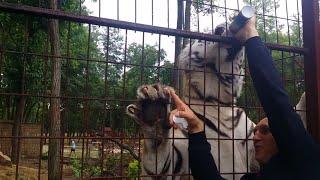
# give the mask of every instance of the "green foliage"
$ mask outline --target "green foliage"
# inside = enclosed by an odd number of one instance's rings
[[[91,166],[91,168],[89,170],[90,174],[90,177],[101,176],[102,172],[101,167],[99,166]]]
[[[128,174],[131,180],[133,180],[137,179],[139,174],[140,168],[140,166],[139,161],[135,160],[133,160],[133,161],[129,163],[128,170]]]
[[[42,160],[48,160],[48,152],[46,152],[42,154],[41,159]]]
[[[71,165],[72,171],[75,177],[80,177],[81,175],[81,164],[79,160],[75,157],[72,157],[71,160]]]
[[[215,10],[212,6],[213,6],[216,0],[193,0],[192,2],[192,6],[193,6],[196,12],[201,12],[205,14],[210,14],[214,12]]]
[[[284,85],[286,90],[289,95],[292,105],[295,105],[299,100],[301,95],[304,91],[304,77],[303,60],[303,56],[298,54],[278,51],[272,51],[272,56],[274,60],[274,63],[280,74],[283,80]],[[267,42],[275,43],[279,44],[301,46],[301,24],[295,22],[290,28],[290,33],[283,31],[283,24],[278,23],[277,29],[276,27],[276,19],[272,17],[266,18],[258,15],[257,20],[257,26],[260,36]],[[255,122],[259,120],[265,116],[262,109],[258,108],[260,104],[251,79],[247,73],[242,94],[238,101],[238,105],[245,107],[248,117]],[[279,1],[267,0],[244,0],[249,4],[251,1],[251,5],[254,6],[258,13],[271,14],[273,13],[275,8],[279,8]],[[297,19],[299,17],[295,16],[291,18]],[[290,44],[289,41],[289,36],[290,38]]]
[[[110,155],[111,156],[107,156],[105,160],[104,159],[106,166],[106,174],[110,174],[112,175],[116,174],[117,166],[115,166],[119,163],[119,159],[114,156]]]
[[[102,173],[101,167],[99,166],[95,166],[87,164],[89,163],[84,162],[83,173],[84,173],[84,177],[96,177],[101,175]],[[74,176],[77,177],[81,177],[81,164],[80,160],[79,160],[74,156],[72,156],[70,162],[71,160],[71,168]]]

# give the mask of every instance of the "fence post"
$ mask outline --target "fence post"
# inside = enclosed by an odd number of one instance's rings
[[[309,50],[305,57],[305,75],[306,91],[307,121],[309,131],[316,140],[316,141],[320,142],[320,80],[320,39],[319,4],[319,0],[302,0],[302,8],[303,30],[303,37],[304,47]]]

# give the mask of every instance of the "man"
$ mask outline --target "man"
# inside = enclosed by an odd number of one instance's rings
[[[261,40],[255,27],[255,18],[253,18],[234,36],[239,40],[244,43],[247,53],[249,68],[258,96],[268,118],[260,121],[257,125],[254,131],[254,144],[256,151],[256,158],[261,166],[260,173],[246,174],[240,179],[245,180],[266,179],[270,180],[283,179],[287,180],[296,179],[320,180],[320,148],[306,131],[300,118],[289,103],[288,95],[286,93],[281,82],[280,76],[274,66],[272,58],[268,50]],[[210,151],[211,147],[207,141],[205,136],[203,124],[187,105],[171,90],[170,94],[177,108],[171,112],[169,121],[172,126],[176,127],[173,122],[173,116],[182,117],[188,121],[189,141],[189,151],[190,167],[194,178],[204,180],[224,179],[219,174]]]
[[[73,152],[74,155],[77,155],[75,154],[76,148],[76,144],[74,140],[71,141],[71,145],[70,158]]]
[[[253,138],[255,150],[255,157],[256,159],[262,166],[268,162],[271,158],[276,156],[278,153],[278,149],[275,140],[270,131],[267,118],[263,118],[257,125],[254,129],[254,134]]]

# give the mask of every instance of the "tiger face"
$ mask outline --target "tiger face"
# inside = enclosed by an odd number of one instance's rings
[[[212,101],[224,104],[232,104],[240,94],[242,88],[244,71],[243,70],[242,65],[244,58],[244,48],[239,44],[228,44],[220,42],[206,42],[199,40],[194,42],[191,46],[184,48],[180,56],[179,63],[179,68],[184,69],[184,73],[182,73],[183,89],[184,96],[190,96],[190,98],[204,99],[206,101]],[[228,29],[225,23],[218,25],[215,29],[215,35],[232,37],[233,35]]]

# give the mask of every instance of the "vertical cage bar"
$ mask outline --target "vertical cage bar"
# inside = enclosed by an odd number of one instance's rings
[[[199,17],[200,19],[199,14],[199,0],[197,0],[196,4],[197,3],[196,13],[197,19],[197,32],[200,32],[200,22]]]
[[[46,42],[46,47],[44,53],[43,51],[44,68],[43,77],[44,81],[44,85],[43,94],[46,95],[47,95],[47,75],[48,69],[47,71],[48,65],[48,60],[49,60],[48,56],[44,56],[48,54],[49,54],[49,37],[47,37]],[[44,125],[46,117],[45,118],[46,108],[46,101],[47,103],[45,96],[43,99],[43,109],[41,121],[41,136],[43,136],[44,132]],[[46,139],[42,139],[41,137],[40,142],[40,154],[39,163],[38,176],[38,180],[40,180],[41,165],[42,163],[41,159],[43,148],[43,144],[47,143],[46,142]],[[48,114],[48,111],[47,112]]]
[[[296,1],[297,11],[297,17],[298,31],[298,37],[299,45],[298,43],[299,47],[301,47],[302,42],[301,41],[301,28],[300,24],[301,26],[300,17],[299,2],[299,0]]]
[[[218,170],[221,174],[221,140],[220,133],[217,133],[218,135]],[[218,73],[221,74],[221,68],[220,64],[221,58],[221,45],[222,44],[218,43]],[[220,103],[216,103],[218,104],[218,132],[220,132],[221,127],[220,126],[220,117],[221,119],[220,112],[221,108]],[[220,102],[221,92],[221,81],[218,81],[218,99]]]
[[[153,27],[154,23],[154,0],[152,0],[151,3],[151,8],[152,12],[151,16],[152,20],[151,19],[152,23],[151,24]]]
[[[213,35],[214,33],[214,29],[213,24],[214,20],[213,15],[213,0],[210,0],[210,9],[211,13],[210,11],[211,19],[211,31]]]
[[[161,36],[159,33],[158,44],[158,49],[157,56],[158,54],[157,60],[158,64],[157,65],[157,83],[161,82],[160,81],[160,74],[161,66],[160,68],[161,56]],[[165,66],[163,70],[166,70],[166,68]]]
[[[99,2],[99,13],[98,11],[99,15],[99,18],[101,18],[101,0],[99,0],[98,4]]]
[[[249,154],[248,142],[251,141],[248,136],[248,113],[245,113],[246,129],[245,137],[246,139],[245,143],[246,159],[246,173],[250,172],[249,171],[249,159],[248,152]],[[247,89],[248,85],[244,84],[244,102],[245,106],[244,108],[246,112],[248,109],[248,100],[247,93],[248,93]],[[248,68],[246,52],[245,53],[245,57],[243,64],[244,62],[244,82],[248,82],[248,78],[246,77],[250,76],[247,74],[247,68]]]
[[[107,27],[107,51],[105,55],[105,60],[106,58],[105,65],[105,74],[104,79],[105,77],[104,92],[104,97],[106,100],[109,95],[109,91],[108,90],[109,86],[108,81],[108,75],[109,57],[109,46],[110,40],[109,42],[110,34],[110,29],[111,28]],[[101,165],[101,170],[103,170],[104,164],[103,165],[104,155],[104,148],[106,140],[105,139],[101,139],[101,151],[102,155],[101,162],[100,167]],[[109,112],[109,108],[111,108],[107,106],[108,100],[104,101],[104,117],[107,118]],[[104,129],[105,125],[106,124],[104,124],[101,131],[102,131],[102,137],[106,136],[105,135]]]
[[[79,0],[79,15],[83,14],[82,13],[82,0]]]
[[[24,112],[26,97],[25,97],[21,95],[25,93],[25,86],[26,70],[25,66],[26,66],[27,57],[29,38],[29,33],[28,29],[29,23],[29,17],[26,17],[25,20],[24,39],[23,51],[22,58],[22,74],[21,85],[21,89],[19,93],[21,93],[22,94],[18,96],[22,99],[19,100],[19,106],[20,110],[18,116],[15,118],[19,118],[17,120],[17,124],[14,126],[12,127],[16,128],[16,131],[19,131],[15,134],[19,136],[13,138],[17,139],[17,143],[15,139],[14,142],[15,144],[16,142],[16,152],[14,152],[16,156],[15,161],[16,161],[16,165],[15,174],[16,172],[15,179],[18,180],[19,178],[19,166],[21,151],[21,137],[20,139],[21,133],[21,121],[23,120]]]
[[[185,83],[190,85],[188,85],[188,87],[185,86],[187,85],[185,85],[182,87],[180,88],[183,89],[182,94],[183,92],[182,96],[185,96],[187,93],[188,91],[188,98],[189,96],[188,100],[189,98],[188,103],[190,108],[191,100],[191,88],[190,84],[191,80],[191,73],[188,73],[186,76],[188,77],[181,77],[184,78],[190,83]],[[192,44],[192,40],[190,37],[189,42],[189,52],[191,52],[187,55],[189,56],[188,60],[188,62],[189,60],[187,69],[188,71],[191,70],[191,56]],[[189,172],[190,174],[190,166],[188,162],[188,166]],[[185,88],[188,88],[188,90],[186,93],[184,89]],[[180,95],[181,97],[181,94]]]
[[[117,0],[117,20],[119,20],[120,9],[119,4],[119,0]]]
[[[64,110],[62,113],[63,122],[62,125],[62,135],[63,139],[61,141],[62,145],[60,146],[62,147],[61,150],[62,157],[61,162],[61,179],[63,179],[63,173],[64,155],[64,148],[65,140],[66,124],[68,123],[68,119],[69,107],[68,108],[69,99],[67,98],[65,99],[63,99],[62,103]],[[70,68],[70,48],[71,30],[71,22],[68,22],[67,39],[67,49],[66,66],[64,84],[64,96],[67,97],[69,96],[68,88],[69,84],[69,80],[70,72],[69,74]],[[70,143],[70,139],[66,139],[68,140],[68,143]],[[69,158],[71,158],[70,156]]]
[[[126,85],[126,76],[127,56],[127,37],[127,32],[128,30],[126,28],[125,33],[125,42],[124,53],[123,70],[123,82],[122,91],[122,95],[121,99],[124,100],[126,97],[126,91],[125,93]],[[123,147],[120,147],[120,166],[120,175],[123,176],[123,168],[122,168],[124,163],[123,160],[124,153],[123,152]],[[125,121],[123,125],[124,126],[124,130],[120,132],[120,138],[121,145],[123,144],[126,137],[125,126]],[[123,102],[121,101],[120,100],[121,106],[121,107],[123,106]],[[120,119],[124,119],[122,114],[122,118]]]
[[[135,17],[134,15],[135,19],[135,23],[137,23],[137,0],[135,0],[135,9],[134,13],[135,11]]]
[[[306,99],[307,121],[307,125],[308,129],[314,138],[319,142],[320,142],[320,106],[320,53],[320,36],[319,13],[319,4],[318,0],[312,0],[308,1],[302,1],[302,8],[303,30],[303,41],[304,47],[309,49],[309,53],[306,54],[304,63],[305,65],[305,70],[306,92]]]
[[[170,26],[170,9],[169,0],[167,0],[167,28],[171,27]]]
[[[140,77],[140,83],[143,84],[144,82],[143,76],[144,74],[144,55],[145,57],[144,53],[145,39],[145,34],[143,31],[142,37],[143,35],[142,40],[142,48],[141,55],[140,70],[141,70]]]
[[[278,24],[277,9],[277,1],[275,0],[273,1],[274,5],[274,10],[275,16],[275,20],[276,28],[275,26],[276,32],[276,43],[279,43],[279,37]]]
[[[289,47],[291,45],[290,30],[289,18],[288,9],[288,4],[287,0],[285,0],[286,15],[287,27],[288,42]]]

